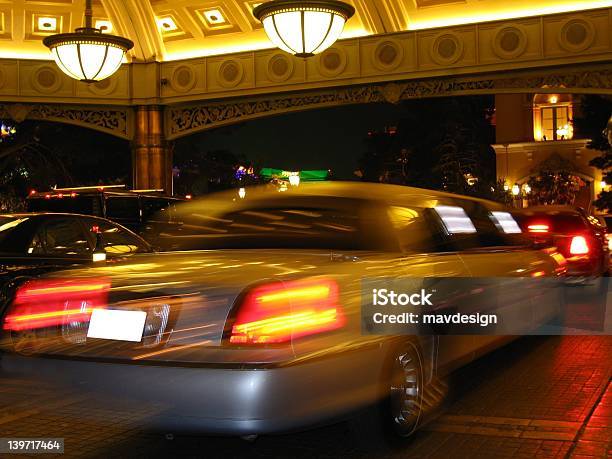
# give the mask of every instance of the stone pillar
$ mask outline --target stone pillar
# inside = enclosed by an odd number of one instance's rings
[[[132,146],[133,162],[133,188],[138,189],[162,189],[168,194],[172,194],[172,163],[171,154],[164,136],[163,121],[163,106],[137,106],[135,116],[135,134]]]

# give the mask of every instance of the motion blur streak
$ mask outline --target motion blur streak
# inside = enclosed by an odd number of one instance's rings
[[[301,280],[270,284],[257,287],[247,295],[244,302],[240,307],[237,319],[232,329],[230,343],[277,343],[289,341],[293,337],[303,336],[337,329],[344,325],[344,318],[340,311],[340,307],[338,303],[338,286],[333,280],[316,280]]]
[[[18,289],[13,303],[4,321],[3,329],[16,331],[25,330],[30,330],[60,325],[67,321],[74,322],[88,322],[94,308],[106,307],[107,301],[107,295],[110,288],[110,282],[104,279],[72,279],[68,280],[30,280]]]
[[[284,336],[290,336],[292,330],[297,333],[304,332],[335,323],[337,319],[337,312],[334,308],[320,312],[310,311],[296,314],[292,314],[274,318],[251,322],[234,327],[234,335],[230,338],[232,343],[244,343],[249,341],[261,343],[274,342],[280,342]]]
[[[37,283],[31,288],[20,289],[17,296],[19,301],[29,299],[29,297],[35,297],[39,295],[56,295],[74,293],[82,293],[90,291],[103,291],[108,289],[109,285],[108,283],[103,284],[99,283],[90,284],[82,283],[84,284],[78,283],[75,285],[59,285],[55,286],[51,282],[49,287],[37,287],[41,283]]]
[[[133,360],[139,360],[143,359],[180,350],[208,344],[210,343],[210,340],[205,340],[199,342],[187,344],[188,345],[177,346],[160,350],[145,354],[140,355],[133,357]]]
[[[327,298],[329,294],[329,288],[326,286],[316,286],[307,288],[287,290],[287,291],[265,295],[263,295],[257,298],[261,303],[290,300],[305,299],[313,300]]]
[[[15,322],[30,322],[28,328],[33,324],[39,321],[44,321],[44,319],[66,316],[77,314],[83,314],[88,315],[92,312],[92,308],[86,308],[82,309],[80,308],[78,309],[73,309],[61,311],[55,311],[43,313],[27,314],[12,317],[11,320]]]

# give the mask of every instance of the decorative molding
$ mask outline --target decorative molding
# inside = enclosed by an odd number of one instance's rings
[[[595,27],[591,21],[583,17],[567,19],[559,31],[558,41],[562,48],[569,52],[573,52],[577,53],[583,51],[592,45],[596,35],[596,31]]]
[[[451,65],[457,63],[462,57],[464,50],[464,42],[461,36],[454,32],[448,31],[438,35],[431,44],[430,53],[431,58],[439,65]]]
[[[390,71],[396,69],[402,62],[404,54],[404,51],[401,43],[393,39],[386,39],[378,44],[374,50],[372,58],[372,62],[377,69],[383,72]]]
[[[527,35],[523,27],[519,26],[506,26],[498,29],[492,44],[493,50],[498,57],[508,60],[517,58],[523,54],[527,47]]]
[[[44,94],[52,94],[58,91],[62,84],[62,79],[58,70],[57,66],[50,64],[45,64],[36,69],[31,75],[31,84],[36,90]]]
[[[133,135],[132,118],[132,109],[128,107],[102,107],[68,106],[57,104],[0,104],[0,117],[13,119],[18,122],[29,119],[60,122],[93,129],[126,139],[131,139]]]
[[[90,90],[82,83],[72,80],[58,71],[62,86],[55,92],[36,84],[36,74],[42,64],[54,67],[55,63],[21,59],[1,59],[0,63],[4,76],[4,84],[0,89],[0,100],[5,102],[50,103],[86,103],[122,106],[148,104],[166,105],[284,93],[298,91],[322,91],[339,86],[377,84],[389,81],[420,81],[446,75],[459,76],[508,73],[538,68],[542,71],[564,65],[580,65],[612,62],[612,7],[444,27],[356,37],[337,41],[329,52],[304,62],[277,49],[263,49],[224,55],[216,55],[178,60],[156,62],[139,59],[123,66],[112,79],[117,83],[105,90]],[[119,0],[104,0],[118,8]],[[50,73],[44,72],[43,81],[51,81]]]
[[[292,59],[285,53],[278,52],[278,53],[272,55],[268,58],[267,67],[267,75],[270,80],[277,83],[283,82],[290,78],[294,70],[294,60]]]
[[[244,68],[242,62],[238,60],[234,59],[230,59],[225,61],[221,64],[217,73],[218,80],[221,86],[227,88],[232,88],[237,86],[242,81],[244,73]]]
[[[407,81],[335,88],[322,91],[308,91],[254,98],[241,98],[227,101],[166,107],[166,134],[168,139],[174,139],[199,131],[246,120],[283,113],[332,106],[378,102],[396,103],[408,99],[473,94],[486,94],[522,92],[530,93],[547,92],[566,92],[577,93],[597,91],[612,93],[612,69],[605,67],[598,69],[591,69],[571,72],[566,69],[558,69],[554,72],[546,73],[535,70],[530,73],[517,74],[511,77],[485,75],[481,77],[459,78],[440,77],[417,81]]]
[[[197,77],[193,68],[186,65],[178,65],[173,71],[171,76],[170,83],[173,89],[180,93],[184,93],[192,89],[196,82]]]

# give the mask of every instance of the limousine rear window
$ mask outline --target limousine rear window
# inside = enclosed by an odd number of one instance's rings
[[[466,213],[463,208],[456,206],[436,206],[434,210],[440,218],[448,234],[464,234],[475,233],[477,232],[475,227],[471,220]]]
[[[509,234],[518,234],[522,232],[519,226],[512,216],[509,212],[497,211],[493,211],[489,214],[491,219],[498,229],[504,233]]]

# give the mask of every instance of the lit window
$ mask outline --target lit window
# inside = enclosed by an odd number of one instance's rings
[[[550,140],[565,140],[569,138],[569,132],[570,130],[568,116],[568,106],[560,106],[558,107],[543,107],[541,110],[543,139]]]
[[[448,234],[475,233],[477,232],[471,220],[461,207],[453,206],[436,206],[434,209],[442,221]]]
[[[573,139],[573,129],[571,120],[573,112],[572,100],[571,95],[548,95],[540,94],[535,96],[533,109],[534,115],[534,139],[537,141],[545,141],[568,140]]]
[[[501,211],[492,211],[491,214],[491,218],[493,222],[499,230],[507,234],[517,234],[522,232],[519,226],[510,213]]]

